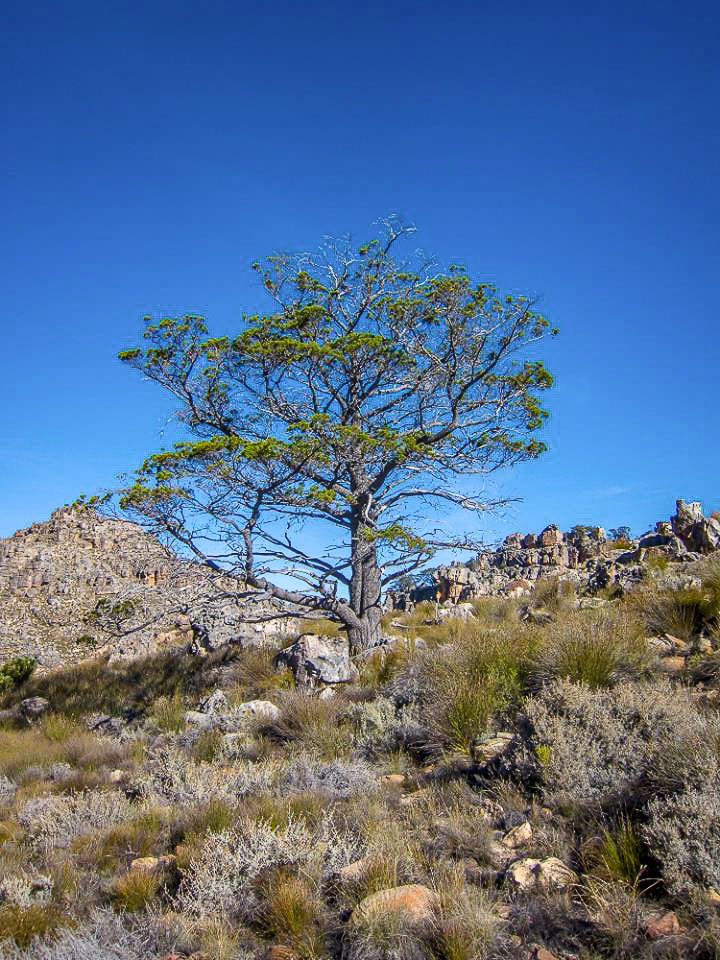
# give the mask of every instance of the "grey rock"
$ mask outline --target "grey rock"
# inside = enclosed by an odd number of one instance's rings
[[[357,677],[357,671],[350,659],[348,638],[336,636],[321,636],[313,634],[304,634],[290,646],[279,653],[275,661],[277,666],[286,666],[292,670],[297,682],[303,685],[311,687],[323,684],[347,683]]]

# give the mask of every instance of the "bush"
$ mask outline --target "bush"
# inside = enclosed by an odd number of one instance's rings
[[[551,677],[559,677],[594,688],[610,686],[623,678],[636,677],[649,668],[651,656],[644,638],[641,625],[622,609],[611,607],[598,610],[577,610],[546,628],[544,646],[538,662],[537,671],[540,678],[546,680]]]
[[[174,945],[167,933],[148,923],[145,917],[143,924],[136,924],[110,910],[94,910],[86,922],[73,928],[56,929],[53,937],[38,936],[25,951],[8,942],[0,944],[0,960],[157,960],[171,952]]]
[[[709,773],[718,769],[718,743],[720,736],[720,718],[699,713],[689,692],[671,687],[667,681],[655,683],[623,683],[611,690],[596,690],[564,680],[547,686],[527,704],[527,716],[533,728],[532,740],[538,760],[538,769],[547,801],[569,811],[584,812],[636,807],[652,796],[672,792],[685,783],[702,783]]]
[[[0,695],[3,695],[18,687],[26,681],[33,673],[37,664],[35,658],[28,656],[17,656],[6,661],[0,668]]]
[[[650,849],[661,865],[663,879],[668,890],[677,896],[690,895],[694,889],[712,887],[720,890],[720,782],[716,776],[705,783],[669,797],[655,800],[649,804],[650,817],[644,835]]]
[[[246,816],[230,829],[208,835],[185,871],[177,896],[178,906],[192,916],[202,919],[220,915],[252,922],[261,908],[267,883],[280,874],[287,877],[296,875],[301,868],[305,880],[315,879],[318,884],[324,882],[341,867],[358,858],[360,848],[355,838],[339,831],[331,816],[326,814],[314,830],[290,816],[283,825],[276,826],[265,820],[254,820]]]
[[[189,865],[178,892],[178,902],[183,910],[194,917],[211,917],[215,915],[252,919],[262,904],[260,883],[280,868],[287,870],[304,862],[311,856],[315,845],[313,836],[303,825],[290,821],[285,828],[275,829],[265,822],[240,821],[233,829],[209,835],[196,858]]]
[[[34,845],[46,848],[67,848],[76,837],[129,819],[132,814],[131,803],[126,797],[118,793],[97,791],[80,793],[68,796],[60,795],[48,795],[35,797],[27,801],[17,814],[17,819],[27,831]]]
[[[326,762],[314,760],[310,757],[302,755],[290,761],[286,770],[279,778],[276,788],[283,794],[291,794],[319,792],[332,799],[343,799],[359,793],[366,796],[377,788],[377,775],[368,764],[361,760],[337,760]]]

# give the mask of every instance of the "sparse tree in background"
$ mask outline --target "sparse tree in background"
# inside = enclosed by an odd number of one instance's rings
[[[498,505],[483,494],[479,479],[493,471],[540,455],[546,447],[534,437],[547,417],[538,397],[553,381],[542,362],[527,352],[552,330],[528,297],[500,296],[492,284],[473,282],[459,266],[443,272],[416,252],[407,263],[396,260],[397,248],[414,230],[393,220],[384,223],[379,237],[357,248],[350,240],[324,243],[316,254],[276,255],[255,266],[274,305],[267,315],[246,317],[237,335],[212,337],[202,317],[186,316],[147,324],[144,347],[123,352],[120,359],[172,393],[187,439],[148,458],[118,498],[123,511],[219,572],[230,571],[267,595],[337,618],[347,628],[354,651],[379,640],[383,588],[425,566],[438,548],[474,546],[467,537],[452,537],[438,529],[437,510],[442,503],[480,513]],[[469,490],[468,476],[476,477],[478,490]]]

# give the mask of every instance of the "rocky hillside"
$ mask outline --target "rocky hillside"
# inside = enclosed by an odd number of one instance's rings
[[[573,583],[543,576],[523,598],[490,596],[454,605],[419,604],[412,612],[388,612],[383,644],[350,658],[347,637],[303,635],[289,645],[228,644],[200,657],[197,650],[159,651],[141,660],[97,658],[56,670],[34,671],[26,661],[2,665],[6,683],[0,689],[0,960],[683,960],[718,960],[720,941],[720,552],[683,566],[683,587],[671,566],[650,565],[642,583],[621,595],[578,596]]]
[[[253,623],[255,617],[281,611],[267,603],[239,604],[210,602],[214,591],[207,571],[197,564],[182,561],[158,541],[130,522],[100,516],[93,511],[64,508],[55,511],[48,521],[34,525],[0,541],[0,660],[17,654],[32,655],[44,666],[80,658],[109,644],[115,656],[144,654],[162,644],[177,644],[194,640],[213,647],[239,634],[257,638],[281,628],[283,622]]]

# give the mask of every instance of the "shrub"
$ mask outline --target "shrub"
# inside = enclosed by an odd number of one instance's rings
[[[620,684],[612,690],[593,689],[565,681],[559,681],[546,687],[527,704],[527,716],[533,728],[532,743],[539,757],[538,768],[547,801],[569,810],[586,813],[593,810],[634,807],[653,795],[677,790],[677,784],[704,782],[709,769],[717,770],[720,718],[699,713],[689,692],[671,687],[668,682]]]
[[[0,943],[0,960],[157,960],[171,952],[174,944],[168,934],[143,918],[143,924],[138,924],[107,909],[94,910],[87,921],[74,927],[55,929],[53,936],[39,936],[23,951],[10,942]]]
[[[539,657],[537,672],[540,678],[559,677],[594,688],[609,686],[624,678],[637,676],[647,669],[651,661],[651,656],[642,633],[641,625],[622,609],[611,607],[598,610],[578,610],[547,626],[545,644]]]
[[[76,837],[128,819],[131,815],[131,803],[126,797],[118,793],[97,791],[80,793],[75,795],[48,795],[35,797],[27,801],[17,814],[17,819],[26,830],[34,844],[46,848],[67,848]]]
[[[671,796],[655,800],[649,804],[650,817],[644,834],[650,849],[661,865],[663,879],[668,890],[678,896],[687,895],[699,887],[720,889],[720,784],[716,776],[703,784]]]
[[[31,676],[35,669],[37,662],[32,656],[17,656],[6,661],[0,668],[0,679],[9,681],[10,688],[19,686],[27,680]]]
[[[276,826],[265,820],[254,820],[246,816],[229,829],[208,835],[196,855],[192,857],[183,877],[177,897],[179,907],[190,915],[201,919],[221,915],[236,919],[252,920],[262,906],[264,885],[280,873],[286,876],[294,876],[301,867],[304,879],[316,878],[318,884],[334,874],[338,868],[358,858],[359,846],[355,838],[340,831],[331,816],[326,815],[314,830],[290,816],[282,826]]]
[[[291,821],[283,829],[274,829],[268,823],[243,820],[232,829],[209,835],[196,858],[189,865],[178,892],[178,902],[183,910],[195,917],[211,917],[215,915],[252,918],[261,906],[260,881],[280,868],[290,868],[307,860],[313,852],[314,838],[304,826]]]
[[[237,761],[231,766],[222,768],[213,764],[193,760],[177,747],[163,747],[150,753],[143,772],[140,788],[144,797],[151,802],[190,805],[206,804],[216,800],[232,805],[240,798],[267,789],[273,785],[279,774],[281,765],[278,761],[267,760],[260,763]]]
[[[328,762],[317,761],[307,756],[301,755],[289,762],[285,771],[278,780],[277,789],[283,794],[320,792],[333,799],[347,798],[360,792],[366,796],[377,788],[377,775],[363,760],[336,760]]]

